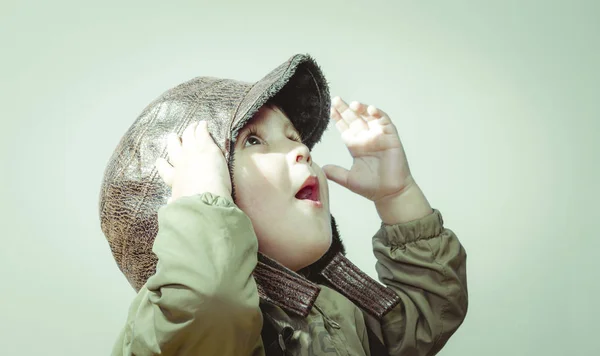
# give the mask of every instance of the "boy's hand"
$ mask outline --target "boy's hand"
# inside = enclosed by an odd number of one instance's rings
[[[340,97],[335,97],[332,101],[330,115],[341,134],[341,138],[349,150],[353,158],[353,164],[350,170],[334,165],[327,165],[322,168],[327,178],[376,203],[382,199],[400,195],[415,183],[411,175],[407,160],[396,128],[386,113],[373,106],[368,106],[358,102],[352,102],[349,107]]]
[[[157,159],[156,164],[159,174],[166,184],[172,188],[172,195],[168,202],[172,201],[184,196],[191,196],[207,192],[231,199],[231,182],[226,160],[208,131],[206,120],[190,124],[184,131],[181,139],[175,134],[169,134],[167,144],[168,157],[170,162],[161,158]]]

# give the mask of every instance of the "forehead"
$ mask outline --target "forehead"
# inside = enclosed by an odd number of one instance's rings
[[[279,126],[285,129],[291,129],[296,130],[293,124],[281,109],[275,106],[262,106],[259,110],[248,122],[242,129],[242,131],[246,130],[249,125],[258,126]]]

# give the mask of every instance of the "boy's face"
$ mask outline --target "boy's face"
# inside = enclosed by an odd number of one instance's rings
[[[234,154],[233,181],[237,206],[248,215],[252,222],[259,244],[259,251],[291,269],[296,271],[318,260],[329,249],[331,242],[331,224],[329,208],[327,180],[321,168],[314,162],[307,147],[300,142],[298,133],[288,118],[278,108],[262,107],[249,123],[240,131],[235,146]],[[309,176],[316,177],[318,182],[318,196],[321,206],[313,200],[296,198],[296,195]]]

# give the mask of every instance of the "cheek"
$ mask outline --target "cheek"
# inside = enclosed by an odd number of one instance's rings
[[[236,205],[250,217],[256,229],[260,230],[266,221],[270,221],[270,219],[274,218],[278,211],[281,211],[281,204],[278,204],[278,198],[270,188],[270,185],[267,180],[261,177],[261,179],[252,179],[257,177],[255,174],[254,177],[248,176],[244,179],[240,179],[236,188]]]
[[[245,166],[237,172],[234,179],[236,183],[236,198],[239,202],[238,206],[250,209],[256,209],[266,211],[281,210],[281,205],[282,191],[288,188],[282,178],[286,173],[280,168],[282,165],[280,162],[271,160],[248,159]],[[271,167],[269,169],[258,167]]]
[[[254,215],[258,212],[262,210],[261,198],[264,194],[260,185],[256,185],[246,181],[247,182],[240,183],[236,188],[237,201],[237,205],[248,215],[252,217]]]
[[[233,183],[235,187],[236,203],[237,206],[244,211],[254,205],[256,198],[253,194],[256,185],[253,178],[256,174],[252,165],[247,165],[248,161],[241,157],[236,159],[233,177]]]

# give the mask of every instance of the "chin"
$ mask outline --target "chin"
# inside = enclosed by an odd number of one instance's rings
[[[297,271],[310,265],[316,262],[327,253],[331,245],[331,235],[326,240],[316,241],[305,249],[302,254],[303,258],[296,260],[294,264],[294,268],[291,268],[292,270]]]
[[[316,262],[327,253],[332,243],[332,232],[330,222],[328,221],[320,226],[316,223],[311,229],[307,229],[298,234],[298,232],[285,234],[285,238],[281,238],[282,234],[273,233],[268,235],[258,234],[259,251],[293,271],[297,271]]]
[[[274,249],[259,249],[259,251],[278,262],[284,266],[294,271],[297,271],[317,261],[328,251],[331,244],[331,236],[327,240],[315,241],[305,241],[311,243],[304,246],[292,246],[290,242],[275,247]],[[286,250],[290,251],[287,253],[281,253]],[[293,252],[288,250],[293,247]]]

